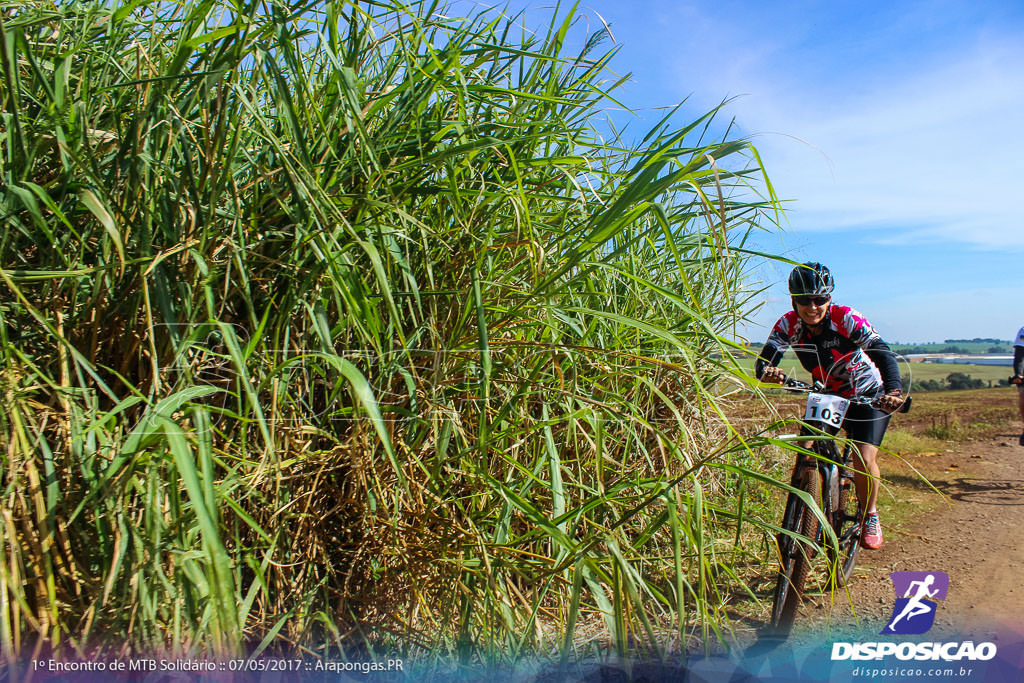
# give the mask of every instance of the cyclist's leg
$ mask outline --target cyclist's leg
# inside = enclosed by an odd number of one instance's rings
[[[858,502],[864,511],[871,512],[877,510],[877,497],[878,489],[877,482],[880,477],[880,470],[877,463],[878,447],[873,445],[861,442],[854,442],[854,479]]]
[[[877,460],[878,449],[881,444],[891,416],[884,411],[861,405],[851,405],[844,420],[843,426],[848,436],[854,443],[854,454],[853,467],[857,497],[862,509],[868,513],[876,510],[878,487],[877,483],[880,477],[880,471]]]

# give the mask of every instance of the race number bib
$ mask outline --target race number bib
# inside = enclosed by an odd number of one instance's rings
[[[845,414],[850,404],[849,400],[838,396],[827,394],[809,393],[803,420],[808,421],[820,421],[836,427],[841,426]]]

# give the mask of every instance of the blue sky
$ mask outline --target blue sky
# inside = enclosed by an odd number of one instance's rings
[[[761,246],[797,261],[818,260],[830,266],[837,281],[835,300],[860,309],[888,341],[928,341],[967,337],[1012,338],[1024,318],[1024,2],[810,2],[764,3],[749,1],[592,0],[579,6],[595,30],[606,20],[620,49],[611,68],[633,76],[618,96],[648,124],[661,117],[658,108],[687,100],[683,116],[700,114],[733,97],[725,112],[757,146],[778,195],[787,201],[786,232],[762,236]],[[772,264],[757,275],[772,287],[748,334],[756,341],[789,305],[783,284],[788,269]],[[518,0],[510,8],[529,8],[527,19],[550,12],[551,3]]]

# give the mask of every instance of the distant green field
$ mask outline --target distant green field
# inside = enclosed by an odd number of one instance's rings
[[[921,363],[901,364],[901,375],[909,371],[914,381],[935,380],[945,379],[950,373],[957,372],[965,373],[971,377],[987,381],[991,381],[993,385],[997,385],[999,380],[1006,380],[1012,373],[1012,368],[1008,366],[1002,366],[955,364]]]
[[[1012,341],[1001,341],[995,342],[991,341],[943,343],[907,344],[890,343],[890,348],[897,353],[947,353],[965,353],[974,354],[997,353],[1012,353]]]
[[[949,374],[957,372],[966,374],[973,378],[989,382],[994,386],[998,385],[999,380],[1006,380],[1012,373],[1012,368],[1008,366],[999,366],[963,364],[912,363],[900,362],[900,371],[902,376],[909,375],[913,381],[918,382],[929,380],[945,380]],[[809,380],[809,375],[792,356],[787,356],[782,363],[782,367],[788,374],[805,381]],[[746,359],[740,363],[748,373],[753,374],[754,359]]]

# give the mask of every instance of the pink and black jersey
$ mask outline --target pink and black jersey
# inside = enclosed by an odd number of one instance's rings
[[[832,304],[829,309],[822,333],[813,336],[795,311],[788,312],[777,321],[757,361],[755,372],[759,378],[765,366],[777,366],[787,348],[792,348],[801,364],[814,378],[825,385],[825,391],[843,396],[872,395],[899,388],[901,383],[897,364],[889,348],[863,315],[853,308]]]

